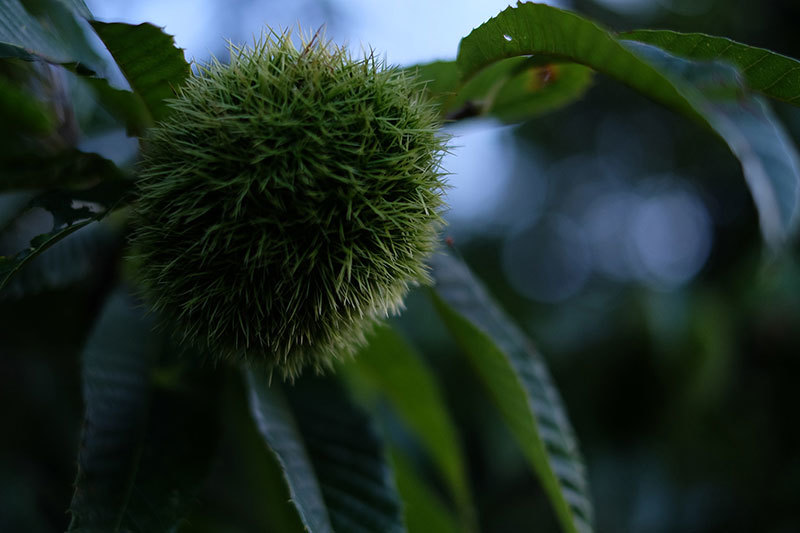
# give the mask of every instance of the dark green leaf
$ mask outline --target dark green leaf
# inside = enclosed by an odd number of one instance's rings
[[[139,96],[155,122],[162,119],[168,114],[169,109],[164,100],[175,96],[175,92],[190,74],[190,68],[181,49],[176,48],[173,37],[166,34],[159,28],[149,23],[134,25],[122,23],[107,23],[91,20],[91,25],[111,53],[135,94]]]
[[[461,85],[461,73],[455,61],[436,61],[429,63],[410,67],[406,70],[412,75],[417,76],[419,80],[425,83],[426,91],[433,101],[437,102],[442,108],[445,113],[448,108],[447,102],[454,97]]]
[[[488,113],[507,123],[517,122],[547,112],[553,111],[569,104],[582,97],[592,84],[594,71],[582,65],[565,63],[555,63],[541,66],[530,60],[515,68],[508,80],[494,95]]]
[[[71,531],[119,530],[130,496],[126,480],[135,476],[141,456],[141,446],[144,436],[151,393],[150,375],[158,354],[159,344],[152,333],[153,323],[135,309],[135,303],[121,290],[111,296],[85,349],[83,358],[84,396],[86,407],[86,420],[79,458],[79,472],[74,496],[70,509],[72,516]]]
[[[243,382],[239,373],[234,373],[232,368],[216,368],[215,372],[226,374],[225,386],[220,399],[220,407],[222,432],[216,461],[195,509],[180,529],[180,533],[259,532],[302,533],[306,531],[291,500],[280,466],[273,454],[266,451],[263,440],[253,423]]]
[[[118,289],[110,298],[85,348],[83,362],[84,394],[86,417],[78,461],[78,475],[70,512],[72,516],[70,531],[160,533],[174,530],[194,499],[194,495],[209,465],[215,442],[214,385],[203,379],[189,384],[188,391],[157,389],[153,378],[159,374],[157,364],[165,346],[153,332],[153,322],[144,309],[124,291]]]
[[[0,57],[15,58],[30,61],[43,61],[62,66],[71,72],[82,77],[83,81],[93,90],[99,102],[116,118],[125,124],[129,134],[142,135],[145,129],[153,124],[153,116],[143,100],[142,95],[112,87],[106,79],[97,76],[96,72],[104,70],[101,60],[93,50],[82,29],[75,20],[75,15],[91,19],[91,15],[82,0],[27,0],[27,12],[17,0],[0,0],[0,6],[6,11],[0,17]],[[141,38],[149,38],[148,46],[161,46],[166,41],[173,42],[167,37],[148,30],[148,35],[140,35]],[[168,53],[162,53],[168,65],[154,70],[167,74],[176,69],[177,60]],[[133,52],[123,54],[135,70],[137,58]],[[156,87],[147,88],[154,99],[162,92]],[[46,22],[47,26],[31,15],[31,11]],[[175,50],[179,60],[185,64],[179,51]],[[146,79],[139,84],[146,87]],[[174,76],[167,81],[175,82]]]
[[[70,186],[123,178],[124,174],[113,162],[94,153],[87,153],[74,149],[69,149],[55,154],[31,153],[0,157],[0,166],[2,173],[0,180],[0,190],[45,188],[57,186]]]
[[[79,16],[91,20],[93,17],[90,11],[83,0],[58,0]]]
[[[696,63],[676,57],[656,47],[628,40],[626,45],[663,72],[674,78],[682,93],[706,119],[739,159],[746,179],[758,209],[762,231],[767,242],[776,249],[796,231],[800,199],[800,158],[793,143],[767,104],[761,98],[748,94],[739,82],[739,74],[732,66],[716,63]]]
[[[468,78],[476,75],[483,69],[503,59],[520,56],[533,56],[539,61],[572,62],[585,65],[621,81],[656,101],[696,118],[703,120],[667,77],[620,44],[611,33],[577,14],[542,4],[522,3],[515,7],[510,7],[472,31],[460,44],[457,61],[463,75]]]
[[[524,335],[490,298],[486,290],[472,274],[464,263],[450,255],[438,254],[432,259],[435,283],[434,303],[441,317],[476,369],[513,433],[524,455],[538,476],[564,530],[573,533],[584,533],[593,531],[592,507],[584,467],[573,432],[559,394],[551,380],[544,360]]]
[[[276,383],[271,384],[264,370],[248,369],[246,373],[251,412],[261,435],[280,463],[295,505],[305,526],[313,533],[356,531],[383,533],[404,531],[399,503],[389,467],[384,456],[382,445],[367,416],[354,406],[341,388],[332,379],[304,378],[284,390]]]
[[[29,14],[18,0],[0,0],[0,57],[12,57],[29,60],[39,57],[53,63],[70,63],[78,61],[55,35],[47,31],[36,18]]]
[[[51,191],[35,197],[29,204],[29,208],[41,208],[47,210],[53,217],[53,228],[47,233],[39,235],[31,239],[29,247],[10,258],[0,256],[0,291],[2,291],[13,277],[27,264],[54,244],[80,229],[105,217],[110,211],[124,200],[130,191],[131,182],[124,180],[111,180],[84,191]]]
[[[55,117],[45,104],[36,98],[27,90],[0,77],[0,140],[8,137],[13,140],[12,136],[25,135],[43,135],[51,132],[55,125]],[[5,188],[4,183],[8,181],[8,176],[4,168],[3,175],[0,179],[0,189]],[[0,155],[14,148],[9,148],[5,150],[0,149]]]
[[[17,298],[50,290],[63,288],[82,280],[97,272],[100,265],[107,264],[109,258],[116,250],[119,237],[114,231],[104,224],[91,224],[56,243],[45,253],[40,255],[33,260],[15,276],[0,294],[2,297]]]
[[[440,107],[441,113],[450,120],[458,120],[475,116],[491,116],[510,123],[527,119],[546,112],[555,110],[581,97],[591,84],[593,76],[592,70],[581,65],[563,63],[559,64],[544,64],[524,58],[513,58],[494,64],[463,84],[456,62],[439,62],[413,67],[420,80],[426,81],[426,91]]]
[[[61,240],[65,238],[96,220],[93,218],[88,218],[80,222],[54,229],[49,233],[39,235],[31,240],[29,248],[20,252],[11,258],[0,256],[0,292],[4,289],[15,275],[26,265],[40,254]]]
[[[22,0],[25,9],[38,20],[44,29],[57,40],[65,56],[70,58],[70,62],[76,62],[93,71],[102,72],[104,68],[103,61],[89,42],[83,26],[81,26],[76,16],[82,18],[75,10],[82,11],[86,6],[81,7],[68,0]]]
[[[796,105],[800,105],[800,61],[768,50],[743,44],[726,38],[697,33],[688,34],[664,30],[637,30],[620,34],[620,38],[654,45],[677,56],[692,60],[709,61],[723,60],[736,66],[746,80],[748,87],[767,96]]]
[[[115,118],[125,125],[127,133],[131,135],[142,136],[147,128],[153,124],[151,115],[140,97],[131,91],[118,89],[111,86],[106,79],[88,76],[84,76],[79,78],[91,88],[99,104]]]
[[[621,81],[651,98],[700,121],[708,126],[724,140],[741,162],[745,176],[758,208],[763,233],[769,245],[776,247],[787,240],[796,226],[798,184],[796,154],[787,137],[764,103],[749,96],[731,71],[719,78],[723,66],[711,64],[678,65],[680,59],[656,60],[642,48],[623,44],[611,33],[577,14],[540,4],[525,3],[506,10],[475,29],[461,41],[457,62],[465,76],[474,76],[487,67],[505,58],[532,55],[539,61],[559,60],[581,63]]]
[[[409,533],[426,533],[430,532],[443,533],[456,533],[464,531],[463,526],[459,526],[458,522],[436,493],[417,475],[411,463],[400,452],[392,452],[392,460],[396,474],[398,489],[404,504],[404,511]]]
[[[466,528],[473,522],[472,503],[464,457],[455,426],[449,414],[441,391],[430,370],[402,337],[389,327],[384,325],[377,328],[369,338],[369,343],[344,370],[355,373],[370,384],[373,392],[387,398],[404,423],[411,429],[430,455],[449,489],[460,511],[462,520]]]

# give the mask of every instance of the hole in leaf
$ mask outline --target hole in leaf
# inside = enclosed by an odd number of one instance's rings
[[[510,35],[506,34],[504,34],[503,37],[506,41],[512,41],[512,37]]]

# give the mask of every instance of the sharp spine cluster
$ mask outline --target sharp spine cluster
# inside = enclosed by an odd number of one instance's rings
[[[290,379],[308,365],[319,371],[352,352],[364,341],[364,334],[375,321],[399,310],[410,286],[427,280],[426,257],[432,251],[441,219],[443,179],[440,162],[446,147],[435,108],[424,99],[421,83],[399,70],[387,67],[371,53],[356,61],[344,50],[315,36],[295,48],[290,33],[268,32],[251,47],[232,46],[229,66],[213,60],[191,77],[172,102],[170,118],[153,128],[144,143],[132,252],[146,299],[189,341],[208,349],[216,358],[263,362]]]

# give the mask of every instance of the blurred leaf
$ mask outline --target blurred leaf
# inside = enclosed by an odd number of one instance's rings
[[[125,199],[131,188],[131,182],[124,180],[114,180],[104,182],[90,189],[71,191],[53,190],[35,197],[29,204],[29,208],[43,208],[53,216],[53,225],[50,232],[38,235],[31,240],[29,247],[10,258],[0,256],[0,292],[5,288],[11,279],[27,264],[40,254],[69,235],[91,223],[102,219],[115,207]]]
[[[749,88],[773,98],[796,105],[800,105],[800,61],[768,50],[743,44],[726,38],[697,33],[688,34],[665,30],[637,30],[620,34],[620,38],[654,45],[677,56],[692,60],[709,61],[723,60],[736,66],[744,77]]]
[[[447,102],[455,95],[461,84],[461,73],[455,61],[436,61],[429,63],[410,67],[406,69],[410,74],[417,76],[420,81],[424,82],[426,91],[431,98],[443,107],[443,112],[447,111]]]
[[[432,259],[433,273],[436,284],[433,298],[436,309],[484,382],[521,448],[524,456],[538,476],[564,531],[577,533],[592,532],[593,512],[585,470],[573,432],[559,394],[552,382],[544,360],[524,335],[491,299],[487,292],[463,262],[448,254],[440,253]]]
[[[439,496],[418,476],[410,462],[400,453],[395,451],[391,454],[397,481],[398,489],[404,504],[404,513],[409,533],[426,533],[430,532],[443,533],[458,533],[464,531],[450,511],[442,502]]]
[[[0,166],[2,173],[0,180],[0,190],[45,188],[57,186],[84,185],[88,183],[107,180],[122,179],[125,175],[113,162],[95,153],[88,153],[75,149],[70,149],[54,154],[32,153],[13,156],[0,157]]]
[[[117,290],[110,298],[85,348],[83,362],[84,395],[86,415],[79,457],[75,492],[70,508],[72,518],[69,530],[87,532],[116,532],[129,531],[154,533],[173,531],[190,504],[210,462],[215,443],[215,415],[209,416],[210,408],[214,405],[215,389],[208,383],[193,383],[195,393],[159,390],[154,387],[152,377],[164,345],[154,333],[152,317],[123,290]]]
[[[246,374],[251,412],[261,435],[280,463],[295,505],[306,528],[313,533],[338,531],[387,532],[404,531],[399,501],[380,442],[367,416],[355,407],[338,385],[330,379],[305,378],[283,391],[277,383],[270,385],[269,378],[264,371],[249,369]]]
[[[64,46],[63,42],[52,33],[47,31],[32,15],[28,13],[19,0],[0,0],[0,57],[12,57],[27,60],[41,59],[56,64],[77,62],[78,58],[71,55],[72,50]]]
[[[460,72],[455,62],[436,62],[415,67],[418,78],[427,82],[426,89],[430,97],[439,104],[441,112],[447,119],[456,120],[478,116],[492,116],[508,123],[518,122],[546,112],[553,111],[570,103],[583,95],[592,83],[593,73],[591,69],[578,64],[546,64],[526,58],[513,58],[493,64],[463,84],[461,80]]]
[[[645,50],[645,45],[631,41],[626,45],[618,41],[611,33],[577,14],[540,4],[525,3],[510,7],[477,28],[461,41],[457,62],[466,77],[474,76],[484,69],[505,58],[532,55],[539,61],[547,61],[551,58],[584,64],[623,82],[647,96],[706,124],[725,141],[741,162],[745,177],[758,207],[762,230],[767,242],[774,248],[785,242],[795,227],[798,198],[797,156],[787,136],[764,103],[757,99],[748,97],[744,89],[737,81],[736,71],[717,64],[692,64],[674,57]]]
[[[150,398],[150,374],[156,362],[159,344],[152,333],[153,323],[136,309],[133,302],[125,292],[119,291],[112,294],[86,346],[83,359],[84,399],[86,406],[86,420],[79,458],[79,471],[74,498],[70,508],[73,517],[70,530],[118,530],[127,509],[128,490],[126,480],[134,476],[141,453],[141,444],[145,430]]]
[[[164,100],[175,96],[175,91],[190,74],[190,68],[184,57],[183,51],[175,46],[173,37],[166,34],[159,28],[149,23],[134,25],[122,23],[107,23],[96,21],[89,22],[110,52],[128,81],[134,93],[139,96],[154,121],[162,120],[170,111]]]
[[[682,93],[707,120],[741,162],[743,172],[758,209],[762,232],[767,242],[775,249],[784,243],[796,230],[800,200],[800,159],[793,143],[767,104],[759,97],[748,94],[740,84],[737,70],[727,65],[718,63],[696,63],[676,57],[654,46],[628,40],[627,45],[644,59],[674,78]]]
[[[80,222],[60,227],[59,229],[54,229],[49,233],[40,235],[31,240],[29,248],[18,253],[12,259],[0,255],[0,292],[4,289],[15,275],[27,264],[44,251],[56,243],[82,228],[95,221],[95,218],[90,218]]]
[[[125,125],[128,135],[142,136],[147,128],[153,124],[151,115],[139,95],[127,90],[118,89],[111,86],[106,79],[96,77],[84,76],[79,78],[91,88],[99,104],[115,118]]]
[[[529,61],[520,65],[495,95],[488,113],[507,123],[517,122],[540,114],[561,108],[582,97],[593,83],[593,71],[583,65],[564,63],[541,65]]]
[[[667,77],[620,44],[611,33],[592,22],[574,13],[542,4],[521,3],[514,7],[510,7],[475,29],[460,42],[457,63],[466,80],[498,61],[512,57],[533,55],[538,61],[569,62],[579,63],[619,80],[651,98],[689,116],[703,120]]]
[[[103,71],[103,61],[91,45],[83,28],[76,19],[76,15],[82,18],[79,12],[87,8],[85,4],[81,7],[68,0],[21,0],[24,7],[41,24],[43,29],[56,39],[65,55],[70,58],[70,62],[76,62],[94,71]]]
[[[52,131],[55,125],[55,118],[46,105],[32,95],[24,88],[11,83],[0,76],[0,132],[2,136],[35,135],[43,135]],[[3,175],[0,179],[0,188],[5,188],[5,182],[9,181],[4,167]],[[0,149],[0,155],[7,150]]]
[[[91,20],[93,16],[83,0],[57,0],[69,8],[78,15],[84,18]]]
[[[474,529],[473,506],[463,453],[455,426],[450,416],[438,384],[423,361],[398,333],[385,324],[376,329],[369,338],[369,343],[347,367],[347,371],[355,372],[368,381],[377,393],[387,398],[405,424],[411,429],[430,455],[451,492],[460,512],[464,527]]]
[[[255,532],[300,533],[306,531],[293,504],[280,466],[273,454],[265,450],[263,439],[257,430],[250,415],[248,402],[240,374],[227,371],[232,369],[215,368],[215,372],[224,372],[227,378],[220,403],[222,433],[217,460],[201,495],[199,504],[178,531],[182,533]]]
[[[115,243],[119,237],[108,227],[102,224],[92,224],[68,236],[55,244],[45,253],[38,256],[19,272],[0,293],[0,297],[17,298],[50,290],[62,288],[87,278],[90,274],[98,272],[98,265],[105,263],[108,257],[115,252]]]
[[[180,51],[176,50],[171,54],[165,49],[153,51],[166,45],[171,46],[173,41],[154,27],[150,30],[139,30],[136,39],[143,39],[142,43],[127,41],[117,42],[118,37],[113,30],[107,32],[115,45],[124,47],[128,45],[142,51],[145,46],[144,54],[157,53],[156,60],[165,62],[153,70],[152,77],[141,72],[141,58],[134,49],[121,52],[127,67],[122,71],[131,82],[129,74],[137,79],[137,86],[146,93],[137,93],[112,87],[105,78],[97,76],[96,72],[102,70],[102,61],[93,50],[85,34],[74,18],[74,14],[91,20],[91,14],[82,0],[26,0],[27,9],[41,16],[47,23],[46,27],[28,12],[18,0],[0,0],[3,12],[0,16],[0,58],[14,58],[30,61],[42,60],[65,68],[69,71],[81,76],[84,81],[94,92],[99,102],[116,118],[125,124],[129,134],[142,135],[147,127],[152,125],[154,115],[141,98],[148,95],[151,100],[148,104],[160,106],[158,99],[172,94],[169,84],[179,85],[187,74],[177,75],[182,67],[188,74],[188,68]],[[158,85],[166,82],[166,90]],[[96,22],[92,24],[101,25],[105,23]],[[167,81],[159,81],[161,76]]]

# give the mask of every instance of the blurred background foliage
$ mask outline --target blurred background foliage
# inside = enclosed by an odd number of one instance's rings
[[[687,119],[663,109],[617,83],[597,75],[594,86],[574,105],[513,127],[475,121],[453,127],[455,149],[445,162],[453,186],[447,235],[547,359],[563,397],[588,465],[598,531],[629,532],[705,531],[797,531],[800,526],[800,434],[797,423],[800,329],[800,273],[796,245],[777,258],[767,254],[759,232],[756,212],[737,163],[723,143]],[[3,427],[0,438],[0,532],[64,531],[72,489],[82,413],[78,356],[112,278],[124,243],[113,219],[80,231],[31,263],[0,299],[0,399]],[[424,298],[415,293],[397,324],[437,370],[466,450],[476,514],[483,531],[557,531],[556,523],[538,484],[472,373]],[[135,155],[136,143],[96,106],[87,83],[68,73],[26,65],[32,72],[20,74],[4,63],[0,72],[0,156],[6,165],[34,164],[37,176],[58,175],[63,139],[123,164]],[[620,31],[643,27],[707,32],[800,58],[800,6],[794,0],[575,0],[560,3]],[[260,452],[241,408],[241,391],[232,386],[219,400],[225,421],[218,457],[188,531],[260,531],[296,517],[265,507],[282,488],[272,460]],[[201,50],[223,55],[223,35],[237,42],[258,29],[253,20],[289,25],[301,12],[310,25],[326,22],[331,37],[343,36],[358,17],[358,2],[306,0],[290,8],[268,1],[206,1],[194,32],[209,37]],[[50,223],[33,216],[6,226],[28,199],[24,193],[0,194],[1,255]],[[416,459],[414,447],[388,409],[374,406],[403,461]],[[17,93],[11,80],[30,75],[45,79],[52,93],[33,100]],[[795,139],[800,139],[800,110],[776,103],[774,107]],[[12,128],[15,113],[42,115],[38,128],[22,137]],[[131,7],[119,2],[87,2],[101,20]],[[58,123],[53,125],[38,106],[55,106]],[[47,156],[47,168],[20,155]],[[405,60],[402,52],[387,51],[390,61]],[[69,271],[51,265],[70,263]],[[241,449],[232,442],[254,443]]]

